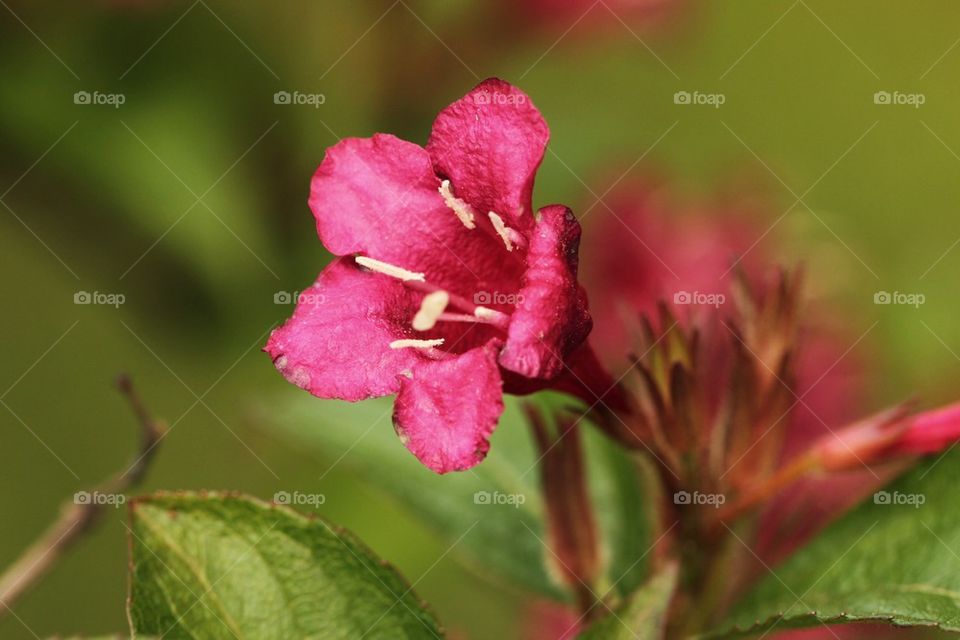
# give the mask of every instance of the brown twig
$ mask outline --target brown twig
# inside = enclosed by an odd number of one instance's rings
[[[128,376],[122,374],[117,381],[117,387],[129,402],[140,425],[140,445],[133,461],[126,470],[85,491],[75,493],[73,500],[63,504],[60,515],[35,542],[28,547],[13,564],[0,575],[0,617],[4,616],[15,602],[46,575],[68,549],[101,520],[107,506],[116,503],[119,495],[142,480],[155,454],[156,446],[165,431],[162,423],[151,418]]]

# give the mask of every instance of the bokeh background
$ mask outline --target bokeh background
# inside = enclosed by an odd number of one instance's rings
[[[307,287],[329,258],[317,240],[306,199],[310,177],[327,148],[341,138],[387,131],[423,144],[435,113],[487,76],[499,76],[527,90],[550,124],[553,140],[538,177],[535,203],[564,202],[584,211],[627,171],[625,183],[655,172],[680,199],[704,203],[736,193],[759,212],[758,248],[786,264],[805,263],[814,287],[868,362],[870,406],[884,406],[919,391],[926,405],[956,398],[960,348],[958,310],[960,163],[960,5],[952,1],[680,0],[652,9],[642,2],[525,2],[521,0],[284,1],[160,0],[96,2],[1,0],[0,13],[0,458],[0,563],[7,564],[45,527],[64,499],[123,467],[135,446],[136,430],[128,408],[110,385],[117,372],[130,372],[152,410],[172,425],[144,489],[234,489],[269,498],[278,490],[322,492],[329,497],[319,513],[353,530],[412,579],[446,625],[474,637],[518,637],[524,606],[511,588],[476,577],[425,527],[351,469],[349,450],[315,451],[285,440],[270,428],[271,415],[301,401],[302,392],[282,381],[260,350],[268,331],[292,312],[282,294]],[[123,630],[127,563],[123,509],[116,512],[0,623],[0,636],[13,639]],[[922,307],[873,304],[877,290],[924,294]],[[721,107],[675,104],[677,91],[724,95]],[[74,304],[77,292],[123,295],[122,306]],[[923,105],[876,104],[877,91],[923,95]],[[123,105],[75,104],[74,93],[123,94]],[[277,91],[323,96],[321,104],[275,104]],[[362,435],[367,424],[339,413],[336,428]],[[331,428],[320,402],[303,427]],[[594,206],[583,220],[585,231],[608,210]]]

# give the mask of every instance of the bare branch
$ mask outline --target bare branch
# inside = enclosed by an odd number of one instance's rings
[[[140,445],[132,462],[124,471],[113,476],[86,491],[76,493],[74,499],[63,504],[60,515],[34,543],[29,546],[11,566],[0,575],[0,619],[8,612],[13,604],[46,575],[71,546],[97,525],[110,505],[100,500],[97,496],[117,496],[142,481],[156,452],[156,445],[162,437],[165,429],[162,423],[152,418],[135,390],[129,377],[122,374],[117,381],[117,386],[131,406],[140,426]]]

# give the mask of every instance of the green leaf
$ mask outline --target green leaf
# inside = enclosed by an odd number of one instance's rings
[[[568,596],[547,570],[543,506],[539,484],[538,456],[516,398],[505,397],[507,408],[492,439],[489,456],[472,470],[440,476],[424,468],[401,444],[391,424],[392,398],[350,404],[297,395],[284,409],[264,411],[263,422],[298,445],[313,449],[332,462],[352,467],[451,543],[470,531],[451,551],[478,573],[560,600]],[[584,429],[591,493],[595,504],[609,568],[607,582],[631,590],[643,579],[649,527],[637,473],[633,461],[587,424]]]
[[[470,531],[452,551],[479,573],[491,573],[505,577],[511,584],[562,598],[565,592],[548,576],[543,560],[545,551],[540,540],[546,540],[542,525],[544,509],[540,496],[533,446],[518,411],[510,411],[493,436],[491,450],[486,460],[470,471],[438,475],[422,466],[404,447],[397,437],[392,424],[392,398],[371,400],[356,404],[320,400],[298,393],[284,411],[270,410],[265,416],[279,432],[296,442],[322,454],[332,468],[343,455],[339,464],[362,473],[363,478],[396,500],[427,526],[451,543]]]
[[[222,494],[159,494],[135,500],[131,507],[131,592],[129,611],[132,628],[138,634],[157,634],[164,637],[288,639],[293,638],[439,638],[442,634],[434,616],[423,607],[403,578],[347,531],[333,529],[321,519],[308,518],[292,510],[246,497]]]
[[[591,626],[579,636],[579,640],[652,640],[664,637],[667,613],[670,601],[677,583],[678,569],[676,564],[670,564],[651,577],[647,583],[631,595],[625,605],[618,611],[612,612]]]
[[[957,488],[960,484],[960,451],[916,468],[834,524],[765,579],[735,609],[721,636],[750,635],[767,629],[810,626],[825,622],[876,620],[902,625],[933,626],[960,632],[960,511],[957,507]]]
[[[594,430],[585,440],[590,470],[593,502],[597,506],[599,527],[609,553],[606,580],[611,582],[621,596],[627,596],[640,587],[648,576],[649,570],[647,559],[651,549],[659,501],[655,493],[659,485],[653,468],[647,459],[641,456],[632,457],[603,435]]]

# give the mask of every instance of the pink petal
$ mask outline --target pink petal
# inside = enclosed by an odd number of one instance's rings
[[[949,447],[960,439],[960,402],[955,404],[919,414],[913,418],[911,426],[895,445],[895,451],[904,453],[925,454],[938,453]]]
[[[450,179],[457,196],[468,202],[484,217],[491,210],[521,229],[532,223],[531,196],[535,174],[542,160],[549,136],[549,130],[543,118],[528,96],[515,87],[499,79],[487,79],[468,94],[442,111],[435,121],[427,147],[438,173]]]
[[[319,397],[354,401],[396,393],[400,387],[397,377],[401,372],[408,371],[424,356],[413,349],[393,349],[388,345],[391,341],[405,337],[410,318],[417,308],[410,292],[397,280],[362,271],[350,259],[339,259],[330,264],[320,275],[315,284],[302,293],[293,316],[283,325],[273,331],[265,348],[277,368],[289,381]]]
[[[405,445],[425,466],[438,473],[469,469],[483,460],[489,448],[488,438],[495,428],[503,410],[502,383],[496,360],[499,341],[491,341],[486,345],[456,356],[419,363],[410,376],[401,376],[401,385],[394,409],[394,423],[398,434]]]
[[[529,234],[528,265],[518,297],[517,307],[511,318],[506,345],[500,357],[500,366],[529,378],[553,378],[563,370],[563,358],[586,339],[592,326],[585,293],[577,283],[578,249],[580,234],[580,225],[569,209],[558,204],[540,209],[539,220]]]
[[[429,154],[419,146],[386,134],[378,134],[366,139],[347,138],[328,150],[311,183],[310,205],[316,219],[318,232],[325,246],[333,253],[341,256],[358,253],[414,271],[426,273],[429,282],[469,298],[479,291],[509,291],[509,281],[518,279],[522,268],[517,261],[504,260],[505,250],[500,240],[478,229],[468,230],[446,205],[438,192],[440,181],[434,173]]]

